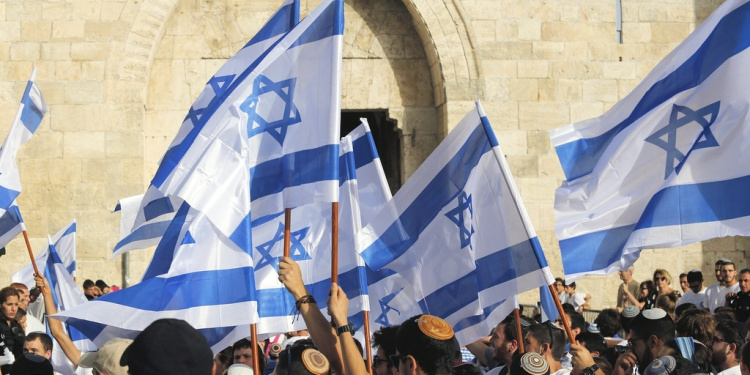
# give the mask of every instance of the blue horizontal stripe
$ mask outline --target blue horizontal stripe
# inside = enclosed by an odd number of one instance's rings
[[[445,285],[418,302],[423,311],[428,311],[432,314],[444,318],[449,316],[477,299],[477,294],[482,291],[542,269],[548,265],[536,237],[534,238],[495,252],[476,260],[475,265],[475,270],[460,278]],[[423,277],[429,271],[423,270]],[[515,290],[508,294],[516,294]],[[440,278],[439,275],[432,278]]]
[[[495,309],[505,302],[505,300],[502,300],[483,309],[482,314],[471,316],[463,319],[457,322],[453,327],[454,331],[458,332],[464,329],[469,328],[482,322],[486,320]]]
[[[368,130],[365,135],[354,140],[352,144],[354,155],[355,165],[357,169],[369,164],[374,160],[379,158],[378,152],[371,134]]]
[[[221,341],[237,327],[231,326],[229,327],[218,327],[212,328],[196,329],[205,336],[207,340],[210,347],[212,347],[217,344]]]
[[[141,282],[138,287],[128,288],[102,296],[97,301],[109,302],[141,310],[152,311],[170,311],[181,310],[198,307],[224,305],[252,301],[255,291],[253,267],[242,267],[231,269],[201,271],[167,278],[155,277]]]
[[[165,214],[174,212],[175,210],[171,201],[169,197],[163,197],[154,200],[146,204],[143,209],[145,221],[150,221],[155,218]]]
[[[117,243],[114,249],[115,252],[125,246],[135,242],[159,238],[164,235],[171,222],[169,221],[160,221],[162,222],[149,223],[141,226]]]
[[[108,327],[107,325],[91,321],[74,318],[66,318],[65,323],[69,326],[75,327],[77,330],[90,340],[94,341],[101,333],[104,329]],[[118,327],[122,332],[122,336],[119,337],[134,338],[140,331],[122,329]]]
[[[259,316],[264,317],[287,316],[292,315],[295,302],[291,294],[284,288],[276,288],[272,289],[260,289],[256,291]],[[362,295],[362,291],[359,284],[360,276],[360,270],[354,268],[338,275],[338,284],[344,291],[350,300]],[[307,292],[314,297],[319,307],[325,308],[331,287],[331,279],[329,278],[310,284],[306,284]]]
[[[627,225],[629,226],[620,227],[588,234],[572,238],[559,241],[563,266],[565,274],[569,275],[596,270],[601,270],[620,260],[623,248],[633,230],[636,225]]]
[[[9,232],[19,225],[22,221],[18,208],[14,204],[14,206],[9,207],[7,211],[0,217],[0,236],[4,235],[4,234]]]
[[[347,181],[352,180],[356,180],[357,176],[354,157],[353,152],[347,152],[339,157],[339,186],[343,185]]]
[[[576,140],[556,147],[557,154],[568,182],[590,173],[616,135],[637,121],[641,117],[677,94],[700,85],[727,60],[750,46],[750,3],[746,3],[731,12],[719,21],[706,40],[689,59],[667,76],[650,87],[627,118],[600,136]],[[677,48],[687,48],[683,45]]]
[[[727,220],[750,216],[750,195],[748,191],[750,184],[750,175],[723,181],[666,187],[655,194],[649,202],[635,229],[711,222]]]
[[[290,45],[289,49],[306,44],[332,37],[334,35],[343,35],[344,25],[343,4],[343,0],[334,0],[326,8],[299,37],[299,38]]]
[[[261,163],[250,169],[251,188],[251,201],[274,194],[281,193],[285,188],[323,181],[338,181],[338,168],[339,144],[322,146],[314,149],[303,150],[283,155],[282,157]]]
[[[477,126],[454,156],[448,162],[425,187],[403,212],[399,218],[395,221],[366,249],[361,254],[366,263],[373,269],[379,269],[399,257],[411,247],[423,232],[446,205],[453,201],[458,194],[462,191],[470,175],[484,154],[491,151],[491,146],[483,126]]]
[[[44,116],[44,113],[42,108],[37,107],[31,99],[30,92],[34,84],[32,81],[28,81],[21,101],[24,105],[21,116],[21,121],[31,134],[35,133]]]
[[[7,210],[11,205],[15,199],[16,199],[20,192],[7,188],[4,186],[0,185],[0,208]],[[4,170],[2,173],[6,173]]]

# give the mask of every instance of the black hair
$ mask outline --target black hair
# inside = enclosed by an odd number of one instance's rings
[[[249,348],[252,349],[252,342],[246,338],[242,338],[244,339],[239,340],[232,345],[230,355],[233,361],[234,352],[239,349]],[[259,356],[258,361],[260,369],[257,373],[262,374],[264,373],[266,366],[266,358],[262,349],[258,344],[258,354]]]
[[[419,366],[427,375],[446,374],[451,374],[453,369],[454,359],[456,352],[461,350],[458,342],[454,336],[446,340],[440,340],[429,337],[422,332],[418,325],[418,321],[423,315],[415,315],[402,323],[397,332],[397,349],[398,353],[405,356],[410,355],[414,358]]]
[[[663,342],[675,338],[675,324],[671,318],[667,313],[663,318],[657,319],[648,319],[641,313],[634,318],[630,325],[631,329],[631,333],[635,332],[639,338],[646,339],[651,335],[654,335]]]
[[[590,352],[598,352],[600,355],[606,350],[607,346],[606,342],[604,338],[601,334],[593,332],[582,332],[576,336],[576,340],[582,345]]]
[[[543,322],[545,323],[532,325],[529,329],[528,334],[532,335],[541,346],[544,343],[550,344],[551,348],[552,356],[557,359],[562,358],[567,341],[565,332],[550,321]]]
[[[732,321],[719,321],[715,327],[716,332],[721,332],[724,337],[724,341],[729,344],[736,344],[735,355],[737,360],[742,360],[742,352],[741,348],[744,343],[744,337],[746,333],[746,329],[744,328],[744,324]]]
[[[385,327],[385,326],[373,333],[372,347],[382,348],[386,356],[388,356],[396,354],[396,336],[399,326]],[[388,361],[388,367],[391,367],[390,361]]]
[[[585,319],[582,314],[576,311],[565,312],[568,317],[571,329],[579,328],[582,332],[586,330],[586,323]]]
[[[50,336],[45,333],[39,332],[32,332],[25,336],[24,342],[31,342],[38,339],[42,345],[43,351],[51,351],[53,348],[53,342]]]
[[[318,375],[310,371],[305,365],[302,358],[303,352],[308,349],[318,350],[310,339],[302,339],[304,340],[299,340],[288,346],[283,350],[279,354],[278,360],[276,364],[276,372],[281,371],[281,374],[294,375]],[[329,364],[329,373],[330,371],[330,362]],[[326,358],[321,355],[321,357]]]
[[[93,280],[87,279],[82,284],[84,290],[96,285]]]
[[[603,309],[595,319],[594,322],[597,326],[602,336],[607,337],[614,337],[621,328],[620,315],[615,309]]]
[[[104,291],[104,289],[110,287],[102,280],[100,279],[95,282],[95,285],[100,288],[103,293]]]

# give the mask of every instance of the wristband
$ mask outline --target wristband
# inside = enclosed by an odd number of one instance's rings
[[[348,332],[353,335],[354,333],[354,328],[352,323],[348,323],[348,324],[336,328],[336,332],[338,336],[346,332]]]

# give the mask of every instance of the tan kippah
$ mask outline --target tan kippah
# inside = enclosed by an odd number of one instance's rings
[[[439,340],[446,340],[450,339],[454,336],[454,332],[451,326],[444,320],[435,316],[425,314],[420,316],[417,320],[418,326],[423,333],[429,337]]]
[[[325,374],[329,372],[330,366],[329,362],[322,353],[317,350],[312,348],[307,348],[302,353],[302,360],[304,365],[310,373],[319,374]]]

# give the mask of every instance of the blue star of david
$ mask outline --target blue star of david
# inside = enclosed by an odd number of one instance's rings
[[[187,115],[186,116],[186,120],[190,119],[193,125],[193,126],[197,126],[205,110],[205,108],[197,109],[195,109],[191,106]]]
[[[645,141],[653,144],[661,148],[666,151],[665,180],[674,170],[678,175],[682,166],[689,155],[693,150],[711,147],[718,147],[719,145],[710,128],[718,116],[720,106],[720,102],[718,101],[695,111],[685,106],[673,105],[669,123],[646,138]],[[677,136],[678,129],[694,122],[699,124],[703,129],[686,155],[676,148]],[[666,140],[661,138],[666,134]]]
[[[216,97],[220,97],[226,90],[229,86],[233,79],[234,79],[235,75],[229,75],[225,76],[215,76],[210,79],[207,84],[211,87],[215,94],[214,99],[211,100],[212,103]]]
[[[381,313],[375,320],[375,322],[380,324],[384,326],[390,326],[392,325],[389,321],[387,314],[392,310],[396,312],[399,316],[401,313],[397,309],[393,308],[388,305],[403,288],[397,291],[386,296],[379,300],[379,305],[381,309]]]
[[[278,82],[274,82],[263,75],[258,75],[253,84],[253,91],[240,106],[240,109],[248,114],[248,139],[263,132],[267,132],[282,146],[286,136],[288,127],[301,122],[300,114],[293,102],[296,82],[296,78],[292,78],[284,80]],[[271,114],[260,114],[256,112],[257,108],[262,96],[267,94],[275,96],[284,101],[284,110],[280,119],[273,121],[269,121],[262,116],[268,116]]]
[[[475,233],[471,220],[473,213],[473,208],[471,196],[466,194],[465,192],[461,192],[458,197],[458,206],[445,214],[453,223],[457,225],[459,229],[460,243],[462,249],[467,246],[471,246],[471,236]],[[465,213],[468,209],[468,217],[465,217]],[[468,229],[466,224],[468,220]]]
[[[261,258],[256,265],[254,269],[258,270],[270,264],[274,269],[278,269],[278,265],[280,257],[275,257],[271,255],[271,252],[275,247],[277,243],[284,240],[284,224],[280,222],[277,231],[273,237],[268,241],[256,247],[261,256]],[[301,241],[305,238],[309,230],[309,227],[307,227],[290,233],[290,259],[297,261],[312,259],[305,249]]]

